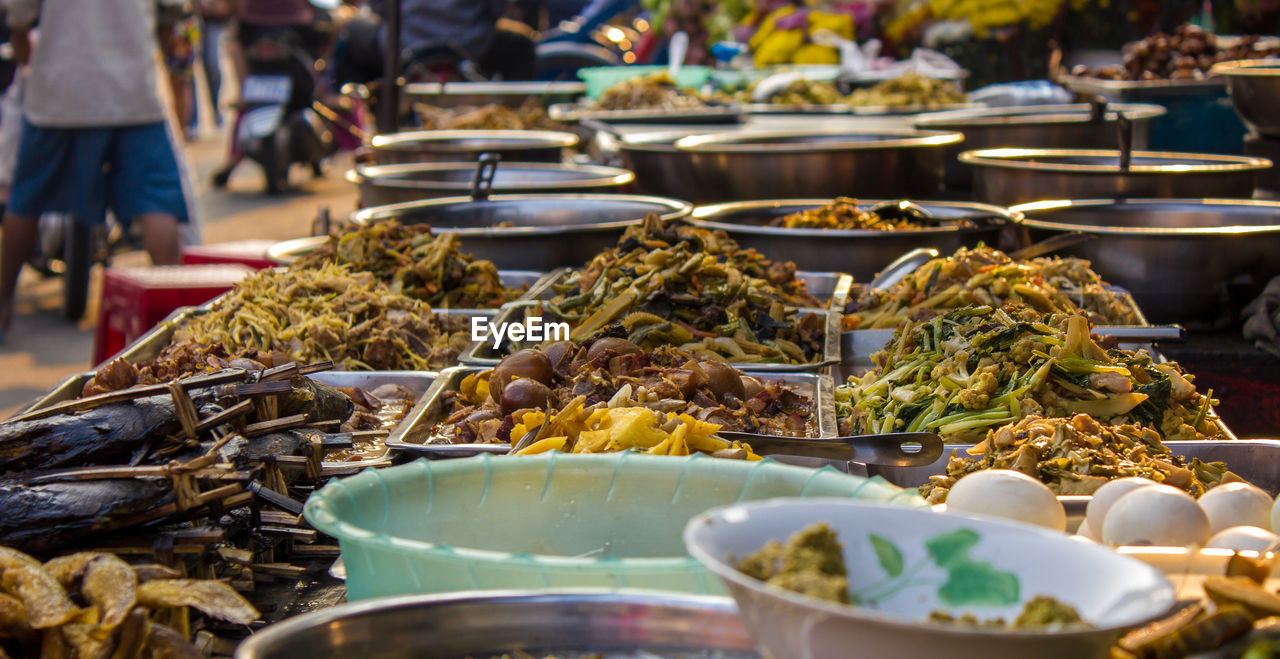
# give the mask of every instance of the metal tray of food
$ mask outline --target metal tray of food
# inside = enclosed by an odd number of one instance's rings
[[[585,83],[573,81],[514,81],[486,82],[418,82],[406,84],[403,88],[403,94],[409,99],[416,102],[425,102],[440,107],[479,106],[495,104],[516,108],[529,100],[535,100],[544,106],[551,103],[570,102],[585,94]]]
[[[751,103],[743,106],[743,111],[750,115],[852,115],[852,106],[844,104],[791,104],[769,103]]]
[[[1180,80],[1162,79],[1138,81],[1101,79],[1088,76],[1062,75],[1057,78],[1057,83],[1078,94],[1093,96],[1119,97],[1123,100],[1154,98],[1169,96],[1218,95],[1225,93],[1225,79],[1221,77],[1214,77],[1197,80]]]
[[[434,458],[451,457],[467,457],[480,452],[479,446],[492,448],[492,444],[448,444],[451,448],[447,455],[437,450],[423,448],[432,443],[432,431],[444,417],[443,393],[457,390],[463,378],[471,374],[484,372],[490,369],[479,367],[460,366],[441,371],[430,388],[385,442],[389,448]],[[814,400],[814,438],[834,437],[836,432],[833,382],[829,375],[810,373],[765,373],[743,369],[744,373],[769,381],[783,382],[805,389],[804,393]],[[448,443],[435,441],[436,445]]]
[[[839,311],[811,308],[787,307],[799,316],[820,315],[825,317],[825,328],[822,354],[813,363],[795,364],[728,362],[741,370],[766,373],[811,372],[821,371],[840,362],[840,337],[839,332],[841,317]],[[495,348],[490,340],[474,342],[469,350],[465,351],[460,358],[461,364],[477,366],[495,366],[512,349],[519,349],[521,344],[505,340],[502,348]],[[516,324],[523,320],[528,310],[540,302],[536,300],[526,300],[504,305],[493,321],[495,325]]]
[[[607,123],[622,124],[729,124],[741,122],[743,114],[743,107],[734,105],[726,106],[712,106],[702,109],[665,110],[658,108],[653,108],[622,110],[595,110],[583,105],[570,103],[551,105],[548,110],[548,115],[552,120],[568,122],[573,122],[590,119]]]
[[[948,104],[920,104],[851,106],[851,113],[857,116],[890,116],[920,114],[930,112],[976,109],[986,108],[986,104],[978,103],[952,103]]]
[[[334,387],[350,387],[371,391],[384,384],[398,384],[413,392],[419,399],[428,391],[437,376],[436,372],[420,371],[326,371],[306,376],[319,382]],[[38,400],[19,413],[23,414],[80,398],[85,385],[96,375],[91,371],[68,376]],[[322,466],[329,470],[354,470],[370,467],[388,466],[390,462],[385,449],[376,457],[347,461],[323,461]],[[407,419],[416,402],[412,402],[403,419]],[[403,421],[385,430],[394,431]]]

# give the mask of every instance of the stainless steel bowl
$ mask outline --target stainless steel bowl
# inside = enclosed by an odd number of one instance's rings
[[[1127,200],[1048,201],[1015,206],[1009,210],[1025,215],[1017,220],[1036,234],[1082,231],[1098,237],[1063,251],[1087,259],[1106,281],[1129,289],[1146,316],[1153,323],[1205,321],[1236,310],[1226,308],[1228,283],[1243,277],[1251,278],[1255,290],[1280,271],[1280,201],[1208,199],[1139,199]]]
[[[615,194],[532,195],[497,195],[481,200],[464,197],[452,197],[366,208],[352,214],[351,221],[361,225],[393,219],[405,224],[430,224],[434,231],[458,233],[468,251],[477,258],[491,260],[501,269],[548,271],[558,267],[581,266],[601,251],[616,244],[626,227],[641,222],[648,213],[657,213],[665,219],[683,218],[691,212],[692,206],[686,202],[658,197]]]
[[[1211,68],[1212,73],[1224,76],[1228,92],[1236,112],[1246,125],[1255,132],[1266,137],[1280,138],[1280,113],[1276,112],[1280,104],[1280,60],[1244,60],[1218,63]]]
[[[375,136],[370,143],[376,164],[406,164],[428,162],[475,162],[482,153],[490,152],[499,154],[504,161],[519,162],[560,162],[564,149],[576,146],[579,142],[578,136],[569,132],[526,130],[434,130],[430,131],[415,131]]]
[[[516,108],[532,98],[544,107],[554,104],[571,102],[585,94],[585,84],[580,82],[511,81],[507,82],[453,82],[445,83],[431,82],[411,83],[405,86],[402,92],[409,100],[447,108],[464,106],[477,107],[493,104]]]
[[[961,132],[965,137],[964,144],[947,148],[945,183],[948,190],[970,190],[974,184],[972,170],[957,160],[962,150],[976,150],[1002,147],[1107,149],[1118,146],[1117,122],[1120,113],[1133,122],[1132,144],[1134,149],[1145,149],[1148,143],[1152,120],[1168,112],[1163,106],[1152,104],[1113,104],[1105,106],[1105,113],[1095,114],[1092,104],[1077,104],[1006,107],[933,113],[920,115],[914,119],[915,128]]]
[[[1002,148],[963,152],[959,160],[974,169],[974,200],[1005,206],[1048,199],[1147,198],[1192,198],[1197,197],[1248,198],[1252,196],[1257,172],[1270,168],[1272,163],[1266,159],[1223,155],[1134,151],[1129,169],[1121,170],[1119,150],[1035,149]]]
[[[676,141],[692,135],[688,130],[679,130],[627,135],[614,141],[622,159],[623,165],[635,173],[635,189],[640,193],[697,201],[705,194],[699,178],[699,171],[693,164],[693,154],[675,148]]]
[[[902,130],[883,130],[875,132],[819,131],[756,132],[720,133],[686,137],[675,142],[676,149],[690,154],[692,166],[698,171],[700,189],[691,201],[707,203],[764,198],[860,196],[920,198],[935,197],[941,189],[945,148],[963,141],[960,133]]]
[[[590,590],[553,591],[493,591],[377,599],[311,613],[278,623],[253,635],[238,647],[235,659],[321,659],[355,657],[366,659],[494,659],[523,652],[538,658],[553,654],[564,659],[581,659],[597,652],[607,656],[742,659],[759,657],[732,599],[635,590],[600,591]]]
[[[440,197],[469,194],[477,167],[476,163],[422,163],[402,165],[359,165],[346,173],[346,180],[359,186],[361,207],[401,203]],[[550,163],[512,163],[500,162],[495,169],[491,190],[497,194],[600,192],[609,192],[631,183],[635,177],[630,171],[613,167]]]
[[[972,246],[979,242],[997,245],[1002,224],[1011,224],[1014,217],[1008,210],[990,205],[962,202],[918,202],[921,206],[938,218],[969,216],[994,218],[994,223],[973,228],[942,226],[912,231],[837,230],[831,229],[770,227],[769,222],[778,217],[831,204],[829,199],[785,199],[736,202],[696,207],[688,222],[705,228],[725,230],[744,248],[753,248],[775,260],[793,261],[808,269],[849,273],[859,282],[868,282],[888,264],[905,252],[919,247],[932,247],[949,254],[962,246]],[[873,206],[877,201],[860,200],[860,206]]]

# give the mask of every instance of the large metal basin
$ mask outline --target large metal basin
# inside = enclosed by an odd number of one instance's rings
[[[1002,148],[963,152],[959,160],[974,169],[974,200],[1005,206],[1049,199],[1192,198],[1251,198],[1254,189],[1256,173],[1271,168],[1271,160],[1223,155],[1134,151],[1129,169],[1121,171],[1119,150],[1035,149]]]
[[[430,82],[410,83],[403,88],[402,95],[411,100],[448,108],[465,106],[478,107],[493,104],[517,108],[532,98],[545,108],[552,104],[572,102],[584,94],[586,84],[578,82],[515,81],[498,82],[452,82],[446,83]]]
[[[1280,113],[1276,112],[1280,105],[1280,60],[1250,60],[1225,62],[1214,65],[1212,72],[1225,77],[1227,89],[1236,112],[1246,125],[1256,133],[1268,138],[1280,138]]]
[[[477,165],[473,163],[422,163],[401,165],[359,165],[346,173],[346,180],[359,186],[361,207],[402,203],[434,198],[469,194]],[[602,166],[548,163],[499,163],[494,172],[491,189],[494,194],[601,192],[615,191],[634,180],[634,174],[624,169]]]
[[[822,131],[754,132],[721,133],[686,137],[674,143],[677,149],[690,154],[692,167],[698,172],[698,192],[691,201],[706,203],[765,198],[796,198],[850,196],[920,198],[936,197],[941,190],[945,149],[962,141],[962,134],[932,131],[883,130],[874,132]]]
[[[976,228],[934,227],[913,231],[836,230],[831,229],[770,227],[769,222],[778,217],[830,204],[832,199],[775,199],[709,205],[696,208],[688,222],[699,226],[727,231],[743,248],[754,248],[774,260],[794,261],[803,268],[850,273],[856,281],[866,282],[904,252],[921,247],[933,247],[948,254],[963,246],[972,246],[979,242],[996,245],[1000,236],[1001,224],[1012,222],[1013,215],[1005,209],[989,205],[963,202],[922,202],[918,203],[936,217],[991,216],[997,218],[995,224]],[[873,206],[877,201],[861,200],[860,206]]]
[[[425,659],[494,659],[501,656],[546,656],[579,657],[602,652],[608,656],[717,657],[724,659],[757,658],[755,646],[731,599],[640,590],[590,591],[493,591],[377,599],[310,613],[273,625],[253,635],[237,648],[236,659],[336,658],[388,659],[410,657]]]
[[[676,141],[692,135],[688,130],[680,130],[626,135],[615,141],[624,166],[635,173],[635,188],[638,193],[663,196],[691,201],[697,203],[703,201],[706,192],[699,178],[700,171],[693,165],[693,154],[675,148]]]
[[[913,120],[916,128],[961,132],[965,137],[963,144],[949,147],[946,153],[945,185],[948,190],[969,191],[973,185],[973,170],[957,161],[962,150],[976,150],[1002,147],[1107,149],[1118,147],[1117,123],[1120,112],[1132,122],[1132,144],[1134,149],[1145,149],[1148,143],[1152,119],[1168,112],[1163,106],[1152,104],[1113,104],[1106,106],[1105,113],[1096,113],[1091,104],[1078,104],[1006,107],[921,114]]]
[[[576,146],[579,141],[578,135],[569,132],[529,130],[434,130],[430,131],[414,131],[375,136],[370,143],[376,164],[405,164],[429,162],[475,162],[483,152],[496,153],[506,162],[560,162],[564,149]]]
[[[1054,233],[1081,231],[1098,237],[1063,251],[1092,261],[1094,269],[1108,282],[1129,289],[1146,316],[1154,323],[1210,321],[1237,310],[1227,307],[1228,283],[1240,277],[1251,279],[1254,291],[1280,271],[1280,201],[1201,199],[1140,199],[1128,200],[1049,201],[1015,206],[1009,210],[1024,215],[1017,220],[1032,230],[1033,238]]]
[[[482,201],[467,197],[454,197],[366,208],[352,214],[352,221],[361,225],[392,219],[408,224],[429,224],[435,232],[459,233],[467,250],[477,258],[491,260],[501,269],[548,271],[558,267],[581,266],[602,250],[615,245],[626,227],[641,222],[648,213],[657,213],[665,219],[684,218],[693,208],[687,202],[657,197],[614,194],[581,194],[577,195],[496,195]]]

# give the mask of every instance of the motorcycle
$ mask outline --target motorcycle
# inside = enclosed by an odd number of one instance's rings
[[[318,82],[314,60],[298,42],[296,35],[286,27],[266,34],[251,44],[246,52],[247,74],[242,82],[240,106],[235,128],[236,146],[239,156],[251,159],[262,167],[266,180],[265,189],[268,194],[278,194],[289,187],[289,174],[293,164],[307,164],[315,177],[323,175],[323,161],[337,151],[336,141],[326,122],[315,110]],[[214,186],[224,187],[231,173],[229,169],[216,173]]]

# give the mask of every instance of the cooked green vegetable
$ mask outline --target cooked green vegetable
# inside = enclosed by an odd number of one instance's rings
[[[866,289],[855,294],[845,310],[844,329],[898,328],[908,317],[918,318],[969,305],[999,306],[1010,303],[1022,303],[1040,314],[1086,312],[1094,324],[1134,325],[1140,320],[1131,305],[1106,287],[1087,261],[1074,258],[1045,257],[1016,262],[998,250],[980,245],[975,248],[962,248],[952,255],[931,260],[886,291]]]
[[[617,247],[607,250],[554,286],[558,295],[530,314],[545,314],[570,324],[572,338],[583,340],[615,321],[626,329],[630,341],[646,349],[671,344],[701,356],[741,363],[810,363],[820,358],[825,334],[825,314],[800,314],[796,307],[817,307],[821,304],[809,294],[792,263],[771,262],[753,250],[742,250],[722,232],[665,225],[654,214],[641,226],[628,228]]]
[[[1210,439],[1223,437],[1209,397],[1200,394],[1175,363],[1156,364],[1145,351],[1105,350],[1091,338],[1089,321],[1082,315],[1052,315],[1037,323],[1034,310],[981,306],[959,308],[925,321],[907,321],[884,348],[872,356],[875,368],[837,388],[835,396],[841,434],[934,430],[949,442],[977,442],[988,430],[1032,414],[1055,419],[1085,413],[1105,425],[1135,424],[1156,430],[1165,439]]]

